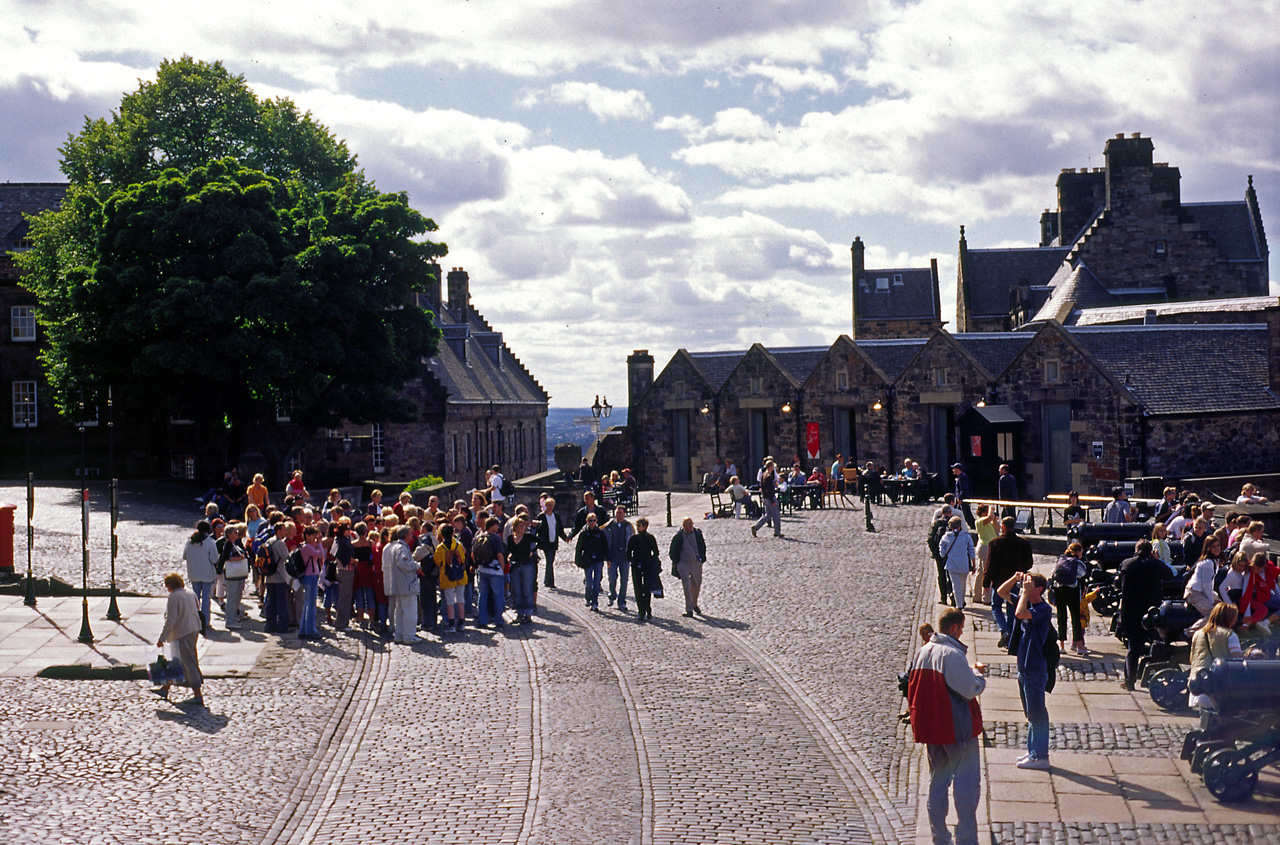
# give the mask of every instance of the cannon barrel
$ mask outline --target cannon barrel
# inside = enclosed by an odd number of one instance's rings
[[[1198,611],[1181,600],[1165,600],[1160,605],[1150,608],[1142,619],[1142,628],[1157,633],[1165,643],[1183,639],[1183,631],[1200,617]]]
[[[1078,540],[1085,547],[1104,541],[1129,541],[1131,550],[1133,543],[1144,538],[1150,538],[1153,527],[1152,523],[1136,522],[1134,523],[1084,523],[1071,527],[1068,531],[1068,540]]]
[[[1193,672],[1188,685],[1190,692],[1197,695],[1210,695],[1221,713],[1231,712],[1265,710],[1280,711],[1280,661],[1256,660],[1228,660],[1216,659],[1211,666]]]

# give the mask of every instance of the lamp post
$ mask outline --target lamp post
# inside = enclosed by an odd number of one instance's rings
[[[78,406],[79,416],[79,427],[82,448],[81,463],[82,535],[82,624],[78,641],[85,644],[93,644],[94,638],[90,627],[88,603],[89,539],[89,493],[87,485],[87,457],[84,394],[82,387],[79,392]]]
[[[31,469],[31,430],[35,417],[35,396],[28,393],[23,404],[23,422],[26,450],[27,488],[27,575],[24,605],[34,608],[37,604],[34,586],[33,571],[33,549],[34,533],[33,524],[34,502],[34,478]]]
[[[348,433],[344,432],[344,435],[341,441],[344,453],[350,453],[353,443],[353,439]]]
[[[120,621],[121,615],[117,600],[116,565],[118,553],[118,537],[117,533],[118,517],[118,482],[114,472],[114,428],[112,388],[109,384],[107,399],[108,420],[107,424],[108,432],[110,487],[110,599],[106,617],[110,621]]]
[[[704,416],[713,413],[714,435],[717,459],[721,458],[720,419],[718,398],[713,398],[712,403],[706,403],[701,407],[700,412]]]

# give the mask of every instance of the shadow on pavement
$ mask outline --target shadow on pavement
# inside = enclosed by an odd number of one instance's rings
[[[170,722],[194,729],[207,734],[216,734],[229,724],[230,720],[227,716],[211,712],[203,705],[186,705],[174,703],[175,710],[156,709],[157,718],[162,721]]]

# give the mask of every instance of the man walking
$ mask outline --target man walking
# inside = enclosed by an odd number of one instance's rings
[[[598,600],[604,563],[611,558],[608,538],[599,525],[599,517],[593,512],[585,516],[585,528],[578,534],[575,555],[575,564],[584,572],[584,593],[585,605],[593,610],[599,610]]]
[[[971,529],[974,525],[974,518],[967,500],[972,496],[972,484],[960,463],[954,463],[951,468],[955,479],[954,486],[954,506],[959,509],[964,517],[966,523]]]
[[[983,580],[983,587],[997,587],[1018,572],[1028,572],[1033,563],[1030,542],[1016,534],[1016,521],[1010,516],[1001,520],[1002,535],[992,540],[988,554],[987,571]],[[1003,648],[1007,645],[1012,632],[1013,620],[1006,615],[1011,607],[996,589],[991,596],[992,616],[1000,632],[998,647]]]
[[[780,522],[780,507],[777,490],[778,479],[775,463],[771,460],[766,463],[761,479],[761,496],[764,507],[764,512],[758,521],[752,526],[751,531],[753,537],[757,536],[758,529],[762,526],[772,523],[775,537],[782,537]]]
[[[949,524],[953,512],[951,506],[945,504],[938,510],[938,515],[930,526],[927,537],[927,544],[936,566],[939,592],[939,604],[948,604],[951,586],[945,567],[940,545],[941,541],[949,529]]]
[[[1018,486],[1008,464],[1001,464],[998,469],[997,498],[1003,501],[1018,501]],[[1002,509],[1001,517],[1015,517],[1016,513],[1014,506],[1006,505]]]
[[[1124,561],[1119,570],[1121,598],[1119,612],[1118,631],[1126,643],[1125,677],[1122,683],[1127,689],[1132,689],[1137,673],[1138,663],[1144,652],[1149,635],[1141,621],[1149,609],[1160,604],[1163,597],[1162,581],[1169,576],[1169,569],[1153,552],[1152,541],[1144,539],[1135,544],[1135,556]]]
[[[542,503],[542,513],[534,529],[536,543],[545,560],[544,586],[550,588],[555,586],[553,566],[560,540],[570,540],[567,530],[555,513],[555,497],[543,493]]]
[[[626,612],[627,592],[629,569],[627,554],[627,546],[630,539],[635,533],[633,525],[626,519],[626,506],[619,505],[615,509],[614,518],[605,525],[603,530],[607,537],[610,551],[607,568],[609,585],[609,606],[616,604],[618,611]]]
[[[694,527],[693,518],[684,518],[682,528],[672,539],[669,550],[669,557],[673,565],[672,574],[680,578],[684,592],[685,602],[684,617],[689,618],[702,613],[698,603],[702,581],[703,568],[706,558],[706,544],[701,530]]]
[[[907,693],[910,719],[915,741],[926,745],[930,774],[927,810],[932,841],[936,845],[949,845],[953,840],[946,826],[950,792],[954,788],[957,819],[954,841],[960,845],[977,845],[976,810],[979,802],[981,770],[978,741],[983,729],[977,697],[986,689],[985,666],[970,667],[966,656],[967,648],[961,641],[966,616],[960,609],[946,609],[938,617],[938,631],[917,653],[909,669]]]

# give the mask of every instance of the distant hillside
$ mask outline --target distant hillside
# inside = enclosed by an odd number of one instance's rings
[[[557,407],[553,406],[548,409],[547,422],[547,468],[555,468],[554,447],[560,443],[576,443],[583,447],[584,454],[591,443],[592,437],[589,426],[572,424],[573,417],[591,417],[590,407],[576,408]],[[609,418],[601,420],[601,432],[605,431],[614,426],[627,425],[627,408],[614,407]]]

